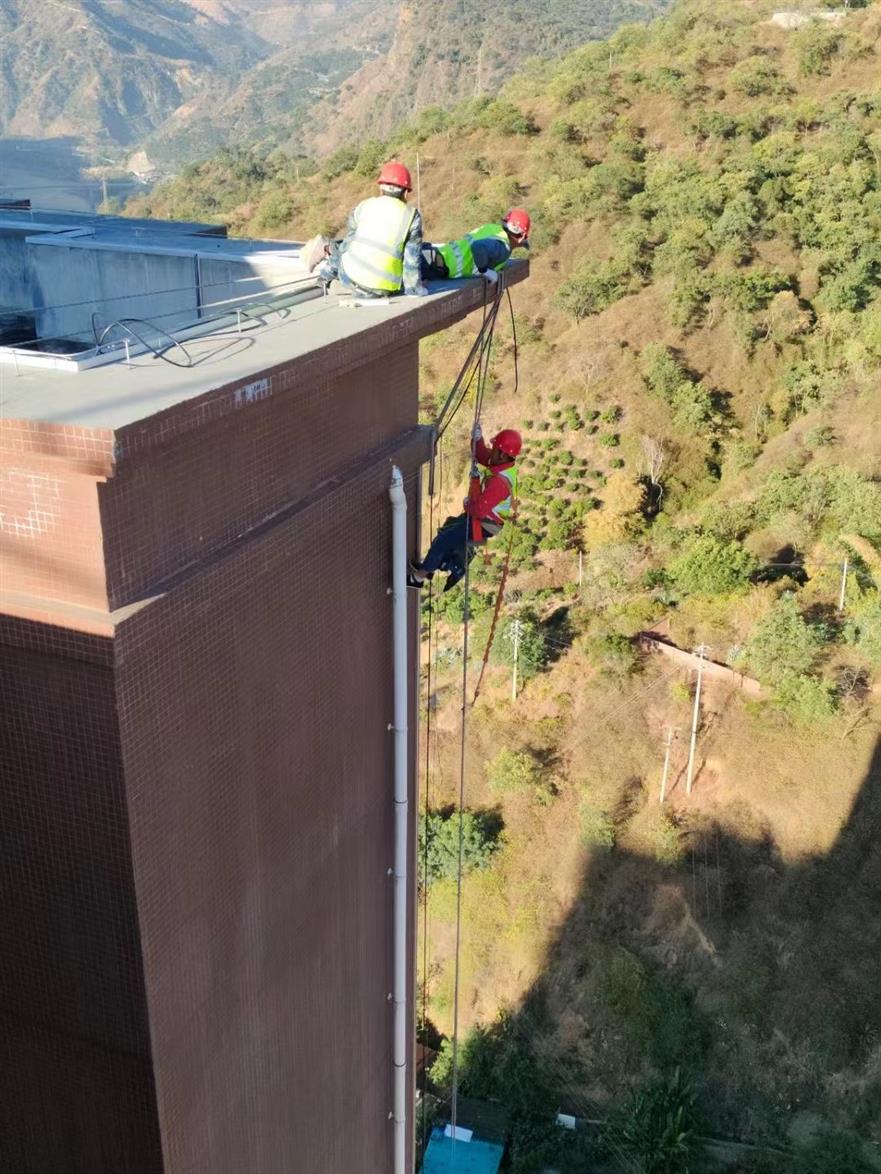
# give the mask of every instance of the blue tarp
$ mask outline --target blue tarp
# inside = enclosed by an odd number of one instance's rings
[[[442,1129],[434,1129],[422,1165],[422,1174],[497,1174],[505,1151],[502,1146],[474,1138],[469,1142],[458,1140],[454,1143],[451,1138],[445,1136]]]

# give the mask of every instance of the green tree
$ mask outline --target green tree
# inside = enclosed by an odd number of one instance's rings
[[[424,873],[421,878],[423,884],[430,884],[436,880],[454,878],[458,872],[460,831],[458,812],[432,812],[419,823],[419,864]],[[488,867],[498,846],[499,829],[492,819],[481,813],[465,810],[462,814],[462,859],[464,872]]]
[[[830,718],[836,710],[836,701],[832,686],[815,677],[793,672],[785,672],[780,674],[775,691],[775,702],[796,721],[808,725],[818,723]]]
[[[788,88],[775,67],[767,57],[760,55],[754,55],[738,63],[730,72],[728,79],[729,84],[734,91],[750,97],[783,93]]]
[[[872,665],[881,665],[881,598],[877,591],[872,591],[858,603],[857,607],[844,626],[844,637],[851,644],[856,647],[860,654]]]
[[[710,595],[726,594],[743,589],[749,582],[758,565],[756,559],[737,541],[724,541],[711,535],[700,535],[690,543],[687,549],[668,568],[669,577],[681,591],[687,594]]]
[[[525,608],[515,617],[507,619],[501,627],[494,648],[494,659],[498,663],[513,665],[515,644],[515,625],[519,626],[519,636],[517,640],[518,671],[524,680],[534,675],[547,664],[550,651],[546,631],[534,611]]]
[[[762,620],[755,626],[744,648],[743,656],[746,662],[759,678],[775,685],[808,672],[815,662],[823,636],[802,617],[795,595],[790,592],[781,596]]]
[[[838,52],[843,41],[843,36],[841,32],[818,20],[813,20],[795,34],[794,42],[798,60],[800,74],[807,77],[824,75],[830,73],[830,63]]]

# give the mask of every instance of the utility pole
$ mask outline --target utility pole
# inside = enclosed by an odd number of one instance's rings
[[[106,212],[108,200],[108,187],[106,175],[102,175],[102,183],[103,203]]]
[[[849,564],[849,558],[846,556],[842,565],[842,574],[838,610],[840,614],[844,612]]]
[[[705,659],[709,650],[706,645],[702,644],[694,651],[699,658],[699,662],[694,705],[686,784],[686,793],[690,795],[692,790],[697,733],[700,716],[700,706],[703,674]]]
[[[668,726],[665,750],[665,755],[660,794],[660,806],[664,804],[669,773],[672,746],[675,732],[673,726]]]
[[[417,195],[417,206],[421,211],[422,207],[421,184],[421,162],[419,153],[417,151],[416,156]]]
[[[513,658],[512,687],[512,700],[516,701],[517,697],[518,675],[519,654],[521,630],[522,627],[520,619],[513,620],[513,635],[514,639]]]

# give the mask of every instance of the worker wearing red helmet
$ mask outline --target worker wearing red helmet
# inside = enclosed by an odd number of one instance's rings
[[[459,516],[447,518],[434,540],[424,560],[419,564],[410,563],[408,585],[419,588],[439,569],[449,574],[443,590],[447,591],[463,578],[467,564],[475,552],[475,548],[500,532],[513,509],[517,490],[517,473],[515,462],[522,448],[521,434],[514,429],[502,429],[485,444],[479,423],[472,432],[475,459],[485,470],[476,489],[464,502],[464,512]],[[473,535],[473,521],[479,521],[480,535],[476,540]]]
[[[485,224],[473,230],[461,239],[437,245],[424,245],[422,255],[422,276],[426,279],[457,279],[483,275],[492,285],[498,281],[498,274],[505,266],[515,248],[528,248],[531,220],[528,212],[522,208],[512,208],[499,222]]]
[[[406,202],[413,187],[409,170],[398,161],[384,164],[378,179],[380,195],[362,201],[349,216],[347,236],[341,242],[332,242],[323,237],[315,238],[304,246],[302,256],[310,272],[316,271],[322,279],[329,281],[335,278],[358,294],[369,297],[385,297],[403,292],[409,295],[424,296],[427,292],[421,280],[422,220],[418,209]]]

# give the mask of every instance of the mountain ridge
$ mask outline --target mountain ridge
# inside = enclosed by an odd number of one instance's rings
[[[529,56],[550,56],[593,36],[603,36],[624,19],[653,15],[666,0],[506,0],[414,0],[327,0],[313,5],[303,0],[131,0],[70,0],[47,7],[22,0],[0,0],[0,135],[42,139],[75,135],[95,158],[140,151],[167,172],[225,146],[247,146],[268,152],[281,144],[298,153],[324,150],[349,139],[386,133],[394,124],[429,105],[450,103],[475,93],[493,93]]]

